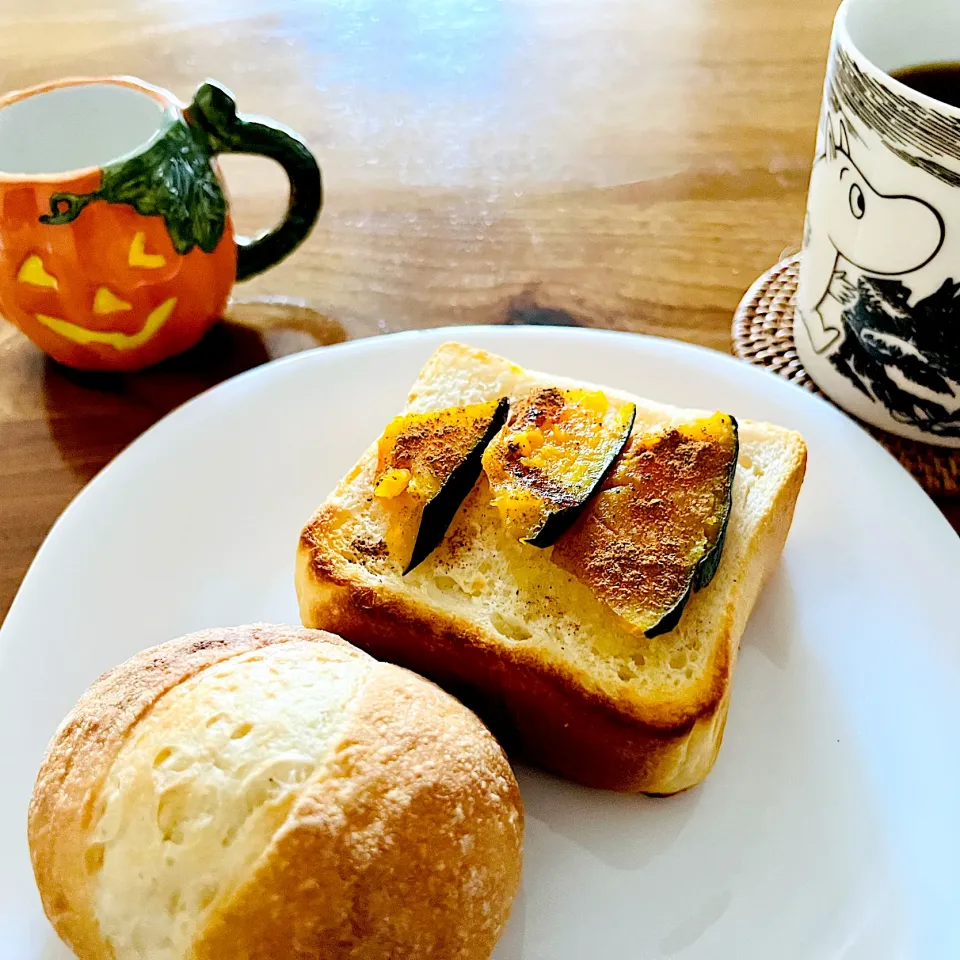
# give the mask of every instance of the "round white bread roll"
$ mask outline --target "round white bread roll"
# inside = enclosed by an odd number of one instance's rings
[[[54,736],[37,781],[29,813],[29,841],[36,878],[47,916],[81,960],[401,960],[487,960],[504,926],[520,877],[523,816],[517,784],[501,749],[479,720],[455,699],[409,671],[376,661],[332,634],[292,627],[255,626],[206,631],[145,651],[102,677],[85,694]]]

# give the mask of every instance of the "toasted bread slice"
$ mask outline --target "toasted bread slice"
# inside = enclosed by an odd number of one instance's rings
[[[699,783],[712,767],[721,742],[740,637],[762,585],[777,562],[787,535],[805,469],[806,448],[799,434],[770,424],[743,421],[730,517],[721,562],[712,583],[691,597],[675,630],[652,638],[637,633],[578,580],[551,561],[551,550],[525,544],[506,534],[483,475],[463,503],[439,547],[407,576],[385,548],[386,511],[373,495],[376,443],[364,454],[303,530],[298,547],[296,582],[303,624],[337,633],[375,656],[401,664],[435,680],[477,710],[514,755],[589,786],[669,795]],[[539,386],[592,387],[528,370],[479,349],[452,343],[441,346],[424,367],[409,397],[408,411],[426,411],[521,395]],[[604,388],[609,397],[637,403],[634,432],[649,432],[701,416],[703,412],[668,407]]]

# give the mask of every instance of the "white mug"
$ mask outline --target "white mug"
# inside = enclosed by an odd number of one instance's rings
[[[916,65],[960,61],[960,0],[844,0],[835,19],[816,152],[810,182],[797,300],[796,345],[799,358],[818,386],[842,407],[873,425],[918,441],[960,448],[960,110],[908,88],[889,74]]]

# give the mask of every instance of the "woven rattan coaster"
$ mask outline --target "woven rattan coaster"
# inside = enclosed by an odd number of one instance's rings
[[[793,256],[782,261],[761,276],[746,293],[735,314],[732,330],[734,353],[742,359],[770,370],[815,393],[821,394],[800,362],[795,349],[793,337],[795,299],[798,275],[799,256]],[[932,496],[960,496],[960,450],[919,443],[867,426],[869,431],[894,454]]]

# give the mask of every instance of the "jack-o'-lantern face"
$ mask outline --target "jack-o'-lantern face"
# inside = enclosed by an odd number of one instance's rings
[[[320,170],[308,148],[289,131],[262,118],[244,118],[228,91],[211,82],[204,83],[186,108],[170,94],[129,77],[55,82],[0,99],[0,311],[49,354],[66,365],[86,369],[139,369],[189,348],[220,317],[233,282],[260,273],[290,253],[308,235],[323,203]],[[285,219],[274,229],[237,246],[215,156],[226,151],[267,156],[281,163],[290,180],[290,201]]]
[[[0,183],[0,220],[3,224],[0,297],[3,313],[56,360],[83,369],[138,369],[185,350],[197,342],[224,309],[235,274],[236,248],[229,228],[211,254],[196,247],[183,256],[176,253],[162,217],[141,215],[129,205],[99,203],[69,223],[51,227],[38,221],[49,209],[49,200],[32,187],[6,188]]]
[[[216,166],[203,133],[187,124],[178,105],[162,92],[132,81],[44,87],[0,104],[0,171],[0,184],[0,310],[52,357],[70,366],[88,369],[139,369],[192,346],[221,314],[236,275],[237,251]],[[54,171],[79,167],[63,175]]]

